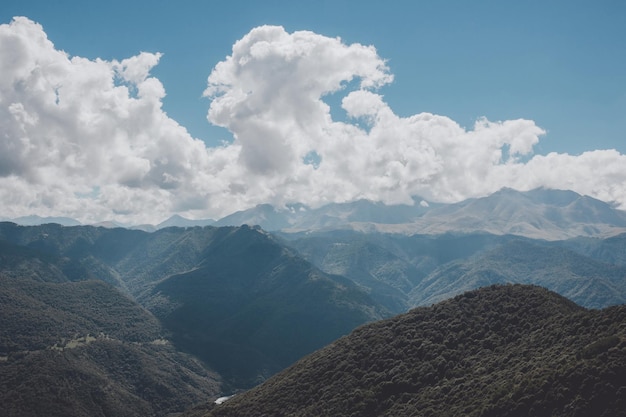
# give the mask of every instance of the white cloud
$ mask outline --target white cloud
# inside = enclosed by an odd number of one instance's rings
[[[626,206],[626,157],[615,151],[591,151],[577,157],[565,154],[533,155],[533,148],[545,132],[530,120],[489,121],[481,118],[470,131],[447,117],[424,113],[405,118],[397,116],[376,90],[393,81],[389,68],[373,47],[351,44],[306,31],[290,33],[279,27],[263,26],[252,30],[233,46],[232,54],[213,68],[205,95],[211,99],[208,120],[232,131],[235,142],[209,149],[161,110],[166,88],[149,73],[163,56],[146,52],[118,61],[72,57],[53,46],[41,26],[25,18],[0,26],[0,195],[5,218],[28,214],[72,216],[84,221],[111,220],[157,223],[176,211],[191,217],[217,217],[261,203],[283,204],[296,201],[311,205],[365,198],[391,203],[410,202],[416,194],[428,200],[449,202],[490,193],[504,186],[525,189],[540,187],[567,188]],[[330,107],[324,100],[328,94],[343,94],[342,106],[350,121],[333,121]]]
[[[5,217],[31,212],[68,215],[88,221],[114,217],[130,221],[161,221],[183,199],[197,189],[201,196],[205,187],[198,186],[198,171],[205,171],[211,162],[211,155],[218,152],[207,149],[202,141],[192,139],[186,130],[165,114],[161,108],[165,91],[160,81],[148,74],[162,55],[143,52],[120,62],[71,57],[55,48],[43,31],[42,27],[25,18],[16,18],[11,24],[0,26],[0,59],[4,75],[0,80],[0,123],[3,127],[3,136],[0,144],[0,193],[16,203],[5,206]],[[200,205],[196,202],[194,208],[207,209],[207,203]]]

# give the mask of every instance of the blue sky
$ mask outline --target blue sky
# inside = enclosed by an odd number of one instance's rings
[[[4,128],[0,141],[0,199],[6,207],[0,218],[31,214],[71,216],[86,222],[114,219],[125,222],[158,222],[175,213],[191,218],[218,217],[265,202],[280,207],[297,201],[312,206],[365,198],[390,204],[410,203],[415,195],[430,201],[453,202],[489,194],[504,186],[524,190],[540,187],[571,189],[626,208],[626,3],[622,1],[283,1],[54,1],[4,0],[0,6],[0,121]]]
[[[344,42],[374,45],[381,57],[387,60],[396,81],[380,90],[397,114],[406,116],[424,111],[448,116],[464,126],[471,126],[478,117],[484,116],[491,120],[525,118],[533,120],[548,133],[536,150],[539,154],[553,151],[577,154],[587,150],[613,148],[626,153],[626,4],[622,1],[402,1],[165,1],[53,1],[5,0],[0,8],[1,23],[8,23],[13,15],[23,15],[40,23],[56,46],[70,54],[91,58],[122,59],[142,51],[161,52],[165,55],[153,72],[165,85],[164,109],[195,136],[211,143],[231,137],[223,129],[211,127],[205,119],[209,101],[201,95],[212,67],[231,52],[232,44],[254,27],[265,24],[282,25],[288,31],[309,30],[331,37],[341,37]]]

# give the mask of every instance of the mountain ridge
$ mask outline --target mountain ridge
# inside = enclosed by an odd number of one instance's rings
[[[300,357],[347,333],[362,323],[382,318],[391,314],[348,279],[324,273],[259,227],[167,227],[151,233],[120,228],[111,229],[89,226],[66,227],[56,224],[36,226],[19,226],[12,223],[0,223],[0,250],[0,270],[23,284],[41,276],[44,280],[105,282],[148,310],[163,328],[177,349],[200,357],[214,369],[219,368],[224,386],[238,388],[251,386],[287,366]],[[16,295],[45,292],[43,283],[12,288],[7,280],[6,289],[11,288],[14,300],[22,299]],[[40,328],[29,322],[22,327],[46,333],[46,327]],[[32,307],[28,313],[34,317],[46,310]],[[50,317],[60,317],[65,313],[51,309]],[[121,303],[120,299],[111,305],[111,313],[116,313],[115,306]],[[79,291],[79,283],[67,291]],[[84,325],[79,334],[89,333]],[[45,316],[39,322],[47,323]],[[99,293],[110,287],[104,286]]]
[[[176,214],[156,225],[144,225],[126,226],[113,222],[103,222],[99,225],[106,227],[127,227],[151,232],[167,227],[221,226],[260,225],[264,230],[285,232],[320,231],[342,229],[372,232],[407,234],[440,234],[453,231],[470,233],[481,232],[496,234],[511,234],[539,239],[560,240],[579,236],[606,237],[626,232],[626,211],[620,210],[603,201],[568,190],[557,190],[542,188],[525,191],[504,188],[485,197],[473,198],[450,204],[428,202],[415,196],[411,205],[386,205],[382,203],[363,200],[344,203],[330,203],[314,209],[300,204],[292,204],[282,208],[277,208],[269,204],[260,204],[252,208],[235,212],[217,220],[207,219],[190,220]],[[22,220],[34,225],[33,219],[44,219],[35,216]],[[59,223],[78,222],[71,219],[60,218]],[[19,224],[23,221],[19,218],[12,221]]]

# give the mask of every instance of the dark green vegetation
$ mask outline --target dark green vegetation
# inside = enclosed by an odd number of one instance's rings
[[[214,229],[212,239],[207,245],[196,267],[183,273],[171,275],[157,285],[148,299],[148,305],[171,331],[176,344],[185,350],[193,353],[211,365],[234,387],[249,387],[255,385],[307,354],[348,333],[357,326],[365,322],[379,319],[388,314],[350,281],[342,277],[327,275],[276,242],[272,237],[261,231],[244,226],[240,228],[226,228]]]
[[[587,310],[556,294],[535,286],[508,285],[488,287],[467,293],[429,307],[421,307],[394,318],[362,326],[349,335],[318,351],[254,389],[238,395],[221,405],[196,410],[187,415],[216,417],[239,416],[518,416],[594,416],[617,417],[626,415],[626,306],[611,307],[603,310]]]
[[[220,378],[190,356],[179,352],[161,338],[164,330],[151,314],[107,283],[91,279],[92,275],[73,260],[2,242],[0,247],[0,401],[3,416],[106,416],[166,415],[173,412],[179,412],[220,392]]]
[[[178,352],[170,345],[140,344],[105,338],[98,338],[85,345],[74,347],[66,347],[63,351],[51,349],[15,352],[8,355],[0,365],[0,400],[3,416],[9,417],[40,416],[86,416],[165,416],[171,413],[178,413],[219,393],[219,379],[215,374],[208,371],[196,359]]]
[[[259,229],[247,227],[166,228],[153,233],[134,230],[97,228],[88,226],[68,227],[52,224],[25,228],[11,223],[0,223],[0,371],[17,378],[1,388],[0,396],[9,395],[15,411],[32,395],[60,375],[63,363],[83,377],[67,378],[67,389],[63,394],[70,404],[56,415],[97,414],[107,404],[122,404],[133,398],[133,406],[124,412],[117,408],[101,412],[105,415],[166,414],[229,391],[253,386],[307,354],[348,333],[358,325],[390,315],[348,279],[323,273]],[[119,371],[117,362],[120,358],[133,355],[139,358]],[[75,396],[89,403],[79,406],[70,400]],[[27,379],[29,366],[37,366],[37,372]],[[93,387],[93,394],[85,395],[85,387]],[[84,400],[90,396],[98,396],[98,401]],[[95,348],[108,353],[95,355]],[[24,389],[26,382],[35,389]]]

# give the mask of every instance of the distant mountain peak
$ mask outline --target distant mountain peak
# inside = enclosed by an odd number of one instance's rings
[[[183,227],[206,226],[211,225],[216,222],[212,219],[208,219],[194,220],[186,218],[178,214],[174,214],[166,220],[160,223],[156,227],[156,229],[160,229],[168,227]]]
[[[9,220],[19,225],[26,226],[31,226],[44,224],[51,223],[59,224],[63,226],[78,226],[82,224],[78,221],[68,217],[44,217],[36,215],[29,215],[16,218]]]

